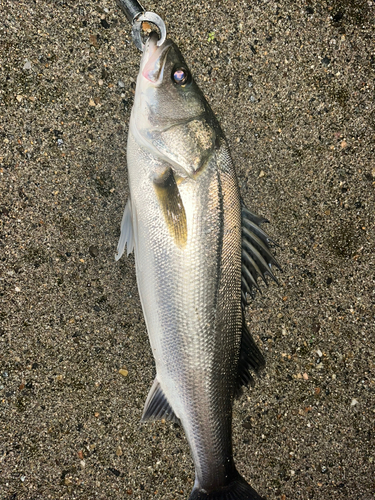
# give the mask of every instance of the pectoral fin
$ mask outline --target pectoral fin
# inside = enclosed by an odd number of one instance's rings
[[[117,248],[117,255],[114,257],[117,262],[123,254],[125,249],[125,245],[127,245],[127,256],[133,251],[134,245],[134,235],[132,223],[132,210],[131,201],[130,196],[126,204],[121,224],[121,232]]]
[[[187,227],[186,214],[180,194],[173,171],[169,168],[162,176],[154,180],[154,186],[157,197],[162,210],[167,227],[176,244],[177,245],[182,248],[185,246],[187,239]]]

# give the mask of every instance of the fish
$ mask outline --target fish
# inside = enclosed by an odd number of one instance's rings
[[[250,334],[245,321],[244,312],[249,297],[259,289],[258,278],[265,280],[267,275],[276,280],[272,267],[279,266],[271,251],[273,242],[260,227],[265,220],[249,211],[242,200],[236,175],[226,139],[212,110],[193,77],[177,45],[168,39],[158,47],[156,34],[151,34],[146,43],[140,65],[129,126],[127,149],[127,163],[130,194],[123,215],[116,259],[134,250],[137,284],[156,369],[156,376],[145,403],[142,421],[162,419],[181,424],[187,437],[195,468],[195,482],[189,500],[262,500],[260,496],[237,471],[233,458],[232,437],[232,410],[234,398],[241,393],[241,387],[254,383],[252,372],[259,373],[266,361]]]

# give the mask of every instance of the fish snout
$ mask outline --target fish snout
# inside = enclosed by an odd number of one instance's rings
[[[157,44],[158,40],[158,36],[154,31],[150,36],[146,43],[145,48],[144,59],[144,63],[142,71],[142,76],[152,83],[156,83],[161,82],[166,59],[168,53],[171,47],[173,42],[167,39],[160,47]]]

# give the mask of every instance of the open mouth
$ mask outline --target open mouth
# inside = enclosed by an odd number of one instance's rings
[[[162,80],[164,67],[165,63],[166,57],[171,47],[172,43],[170,40],[166,40],[159,48],[157,45],[158,37],[156,33],[152,33],[146,43],[144,53],[144,64],[142,72],[142,76],[148,80],[153,83],[157,83]]]

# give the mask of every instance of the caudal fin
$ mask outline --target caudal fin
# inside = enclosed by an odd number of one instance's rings
[[[242,477],[236,470],[236,474],[232,481],[225,486],[214,491],[208,492],[202,489],[194,488],[188,500],[264,500]]]

